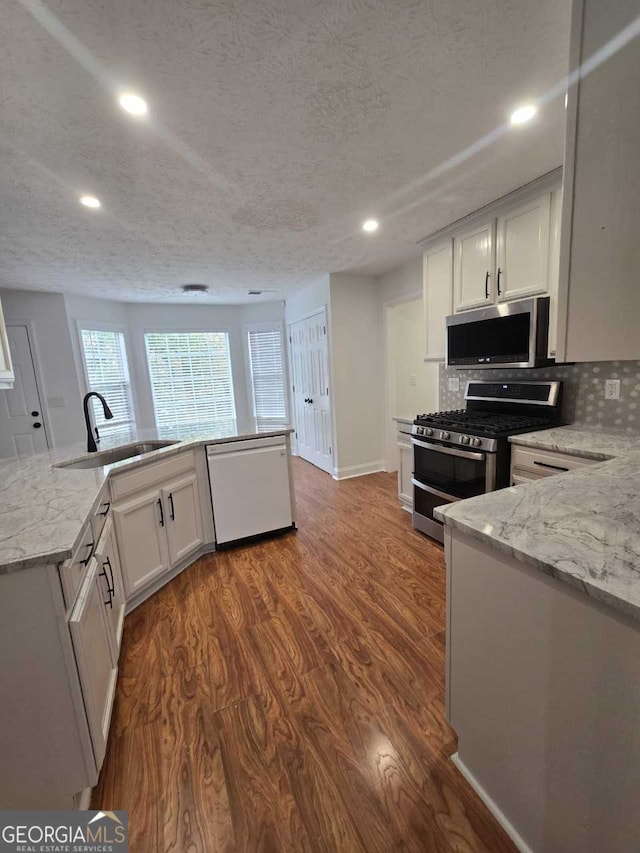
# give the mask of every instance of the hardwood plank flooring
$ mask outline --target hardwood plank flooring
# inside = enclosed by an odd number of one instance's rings
[[[457,744],[444,716],[445,576],[442,547],[412,531],[409,515],[399,508],[395,475],[377,474],[340,482],[299,459],[294,460],[299,530],[287,535],[203,557],[126,618],[115,706],[106,759],[91,803],[95,809],[128,809],[132,852],[209,853],[215,851],[313,851],[319,853],[423,851],[514,851],[514,846],[449,759]]]

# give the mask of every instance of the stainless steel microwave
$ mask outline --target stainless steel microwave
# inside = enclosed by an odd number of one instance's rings
[[[459,368],[522,367],[535,367],[554,363],[548,357],[549,297],[538,297],[500,304],[486,308],[458,313],[446,318],[446,366]]]

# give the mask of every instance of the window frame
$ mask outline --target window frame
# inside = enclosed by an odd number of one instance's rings
[[[236,429],[239,422],[239,418],[237,401],[238,397],[234,371],[234,360],[233,356],[234,340],[233,332],[229,327],[219,326],[212,328],[209,324],[205,325],[197,323],[181,323],[177,325],[168,326],[162,325],[146,326],[142,328],[142,344],[144,353],[145,373],[153,422],[156,430],[164,429],[157,424],[153,385],[147,345],[147,335],[154,334],[218,334],[222,333],[227,335],[229,347],[229,361],[235,416]]]
[[[126,364],[128,375],[129,401],[132,419],[128,427],[123,426],[122,429],[128,429],[133,432],[138,429],[138,413],[135,380],[131,367],[132,362],[130,357],[131,349],[127,327],[120,324],[105,322],[97,322],[76,318],[77,343],[82,371],[82,377],[85,395],[91,391],[87,369],[84,347],[82,336],[82,331],[112,332],[122,334]],[[104,424],[100,429],[105,429]]]
[[[287,425],[291,427],[290,390],[288,352],[286,333],[284,322],[279,320],[250,323],[243,326],[243,353],[245,365],[245,378],[249,411],[253,426],[257,433],[258,425],[255,407],[249,338],[249,333],[253,331],[279,331],[282,348],[283,376],[283,384],[285,407],[285,418]]]

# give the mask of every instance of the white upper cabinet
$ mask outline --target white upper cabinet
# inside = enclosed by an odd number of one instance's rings
[[[621,34],[636,31],[640,13],[640,0],[573,0],[570,46],[570,74],[575,74],[578,82],[568,90],[565,150],[565,188],[563,206],[558,309],[558,359],[574,362],[640,359],[640,287],[637,279],[640,268],[640,43],[637,37],[621,39]],[[589,66],[590,59],[604,52],[606,60]]]
[[[423,302],[425,314],[426,342],[425,360],[434,361],[444,360],[445,352],[445,324],[443,318],[452,313],[453,261],[453,240],[449,240],[425,252],[423,258]]]
[[[456,312],[485,306],[493,302],[494,236],[494,219],[479,223],[455,235],[454,240],[454,299]]]
[[[519,205],[499,216],[497,220],[496,263],[495,292],[498,301],[506,301],[530,296],[546,294],[548,290],[551,194],[548,192]]]
[[[13,388],[14,374],[7,333],[1,302],[0,303],[0,388]]]

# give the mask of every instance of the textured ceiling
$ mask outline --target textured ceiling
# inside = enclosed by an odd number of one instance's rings
[[[562,163],[564,111],[561,97],[547,104],[532,125],[498,134],[488,146],[446,169],[440,167],[506,121],[513,105],[542,95],[566,73],[570,0],[184,0],[3,0],[0,29],[0,286],[63,291],[130,301],[181,301],[181,284],[201,281],[211,286],[210,302],[245,302],[247,289],[271,289],[271,300],[330,271],[383,272],[415,252],[418,239]],[[142,92],[151,109],[145,120],[134,120],[119,109],[114,96],[122,86]],[[103,209],[94,213],[76,203],[82,192],[100,196]],[[360,233],[361,220],[372,215],[381,219],[381,230],[371,237]]]

